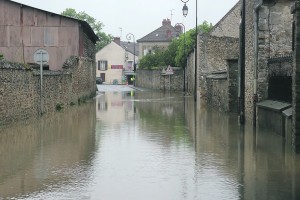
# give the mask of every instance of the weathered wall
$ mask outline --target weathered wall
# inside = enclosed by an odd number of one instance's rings
[[[195,62],[194,64],[195,58],[195,53],[193,52],[188,56],[187,60],[186,73],[186,91],[191,94],[194,94],[195,84]]]
[[[136,81],[136,86],[146,88],[158,90],[164,90],[179,91],[183,91],[183,70],[181,69],[177,69],[173,68],[174,72],[174,74],[169,76],[170,75],[164,75],[166,76],[161,75],[162,70],[145,70],[139,69],[137,70]]]
[[[238,27],[240,20],[240,14],[241,2],[238,2],[221,20],[217,23],[209,33],[210,35],[220,37],[233,37],[238,38],[239,36],[239,31]]]
[[[254,87],[253,89],[254,71],[254,62],[255,50],[254,29],[254,18],[253,14],[254,6],[254,2],[251,0],[246,0],[246,11],[245,16],[246,14],[245,31],[245,116],[246,122],[252,123],[253,117],[253,93]]]
[[[292,76],[293,80],[292,87],[293,101],[292,106],[293,110],[292,115],[292,143],[294,147],[296,152],[300,153],[300,6],[299,2],[296,2],[295,5],[294,15],[295,25],[295,33],[294,38],[295,44],[294,57],[293,74]]]
[[[206,77],[213,72],[227,70],[229,66],[228,60],[237,59],[238,57],[238,47],[239,43],[238,42],[238,38],[224,37],[218,37],[206,35],[205,34],[200,36],[200,40],[199,43],[200,47],[199,58],[199,72],[200,80],[199,78],[200,98],[206,100],[208,90],[206,81]]]
[[[255,31],[256,26],[255,11],[256,4],[250,0],[246,0],[246,58],[245,81],[245,113],[246,121],[251,123],[253,120],[253,110],[254,104],[253,100],[254,86],[254,78],[257,77],[257,88],[258,102],[268,98],[268,58],[285,55],[292,53],[292,15],[290,12],[291,0],[281,1],[283,0],[275,1],[269,1],[269,3],[263,3],[257,10],[258,14],[257,27],[257,34]],[[256,55],[256,45],[257,47],[257,58]],[[257,39],[257,45],[255,44]]]
[[[207,86],[206,84],[207,90],[207,103],[213,107],[218,109],[222,111],[229,111],[229,101],[228,86],[228,82],[227,78],[216,79],[212,78],[207,78]]]
[[[200,44],[199,61],[200,73],[207,73],[212,71],[223,70],[227,68],[228,64],[227,60],[230,59],[237,59],[239,54],[239,43],[238,38],[226,37],[218,37],[206,35],[201,35],[200,37],[199,46]]]
[[[6,124],[30,118],[39,116],[41,112],[41,108],[43,112],[50,112],[55,111],[57,105],[65,107],[73,103],[77,103],[83,99],[93,96],[96,90],[95,77],[95,65],[92,59],[72,57],[65,65],[65,69],[59,72],[44,71],[43,76],[43,91],[42,106],[41,106],[40,85],[40,72],[29,67],[28,65],[14,64],[2,61],[0,65],[0,124]]]
[[[2,53],[6,59],[12,62],[27,63],[34,63],[33,56],[34,52],[40,48],[47,50],[50,58],[48,63],[50,70],[56,71],[61,70],[66,59],[73,55],[85,57],[94,58],[95,46],[89,37],[83,33],[83,28],[77,20],[65,17],[55,14],[47,12],[31,7],[19,4],[15,2],[7,1],[0,1],[0,53]]]

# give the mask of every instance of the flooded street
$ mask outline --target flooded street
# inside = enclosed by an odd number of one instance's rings
[[[236,115],[222,113],[200,105],[196,107],[192,97],[185,97],[181,94],[174,94],[145,91],[123,91],[99,93],[95,99],[80,106],[75,106],[60,112],[45,116],[41,120],[15,125],[9,128],[5,127],[0,128],[0,200],[12,199],[35,200],[39,199],[48,200],[168,200],[247,199],[300,199],[300,163],[299,156],[291,153],[283,138],[276,134],[260,130],[255,131],[250,127],[239,127]]]

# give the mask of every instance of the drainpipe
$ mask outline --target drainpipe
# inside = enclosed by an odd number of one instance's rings
[[[254,25],[254,49],[255,53],[254,60],[254,71],[253,92],[253,126],[256,127],[256,114],[257,116],[256,109],[256,104],[258,100],[257,91],[257,78],[258,60],[259,49],[258,46],[258,32],[259,14],[259,10],[262,5],[263,1],[260,1],[258,5],[257,4],[254,10],[254,18],[255,16]]]
[[[240,27],[239,50],[240,55],[239,58],[239,89],[238,96],[239,114],[239,120],[240,124],[244,124],[245,120],[245,21],[246,1],[244,0],[242,0],[241,11],[241,18]]]

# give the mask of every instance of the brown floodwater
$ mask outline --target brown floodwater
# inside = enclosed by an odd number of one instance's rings
[[[299,156],[291,152],[283,137],[266,130],[254,129],[250,126],[243,127],[238,125],[238,120],[235,114],[223,113],[201,105],[195,105],[193,98],[179,94],[162,93],[150,91],[125,91],[123,92],[108,92],[97,95],[95,99],[82,105],[72,107],[56,113],[44,116],[38,120],[20,123],[7,127],[0,127],[0,200],[12,199],[33,200],[146,200],[192,200],[221,199],[236,200],[271,199],[275,200],[288,199],[300,199],[300,165]]]

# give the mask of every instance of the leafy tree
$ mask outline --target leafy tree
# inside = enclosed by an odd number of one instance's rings
[[[3,54],[0,53],[0,61],[3,60],[4,60],[4,58]]]
[[[62,15],[85,21],[89,24],[94,31],[97,36],[98,36],[100,41],[97,41],[96,46],[96,51],[98,51],[111,42],[113,37],[109,34],[108,35],[101,31],[104,26],[104,24],[103,23],[98,21],[94,18],[89,15],[83,11],[81,12],[76,12],[76,10],[72,8],[67,8],[66,10],[61,13],[61,15]]]
[[[154,47],[153,47],[152,51],[145,56],[140,60],[139,66],[140,68],[144,68],[151,69],[163,66],[165,65],[164,55],[165,51],[163,48],[156,46]]]
[[[141,59],[140,62],[140,68],[155,68],[169,65],[177,67],[184,67],[186,64],[186,59],[189,54],[194,50],[196,41],[195,42],[196,34],[195,28],[190,30],[185,33],[185,39],[183,34],[182,33],[178,39],[173,39],[168,48],[164,49],[159,49],[158,47],[153,49],[154,50],[152,54],[148,54]],[[205,21],[197,27],[198,34],[199,33],[207,33],[213,28],[212,24],[207,22],[208,21]]]
[[[196,33],[195,28],[186,32],[185,37],[185,42],[184,39],[184,34],[181,34],[179,40],[179,44],[177,48],[178,49],[175,58],[175,66],[182,67],[184,67],[186,64],[186,60],[189,54],[194,50],[196,42]],[[211,30],[213,26],[212,24],[207,22],[208,21],[203,21],[203,23],[199,25],[198,24],[197,30],[198,34],[201,33],[207,33]]]

